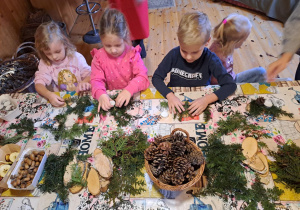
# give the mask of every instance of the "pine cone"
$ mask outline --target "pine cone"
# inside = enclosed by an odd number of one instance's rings
[[[174,171],[172,169],[168,169],[162,173],[159,177],[159,180],[164,183],[167,184],[173,183],[172,182],[172,178],[174,174]]]
[[[167,156],[163,154],[159,153],[155,155],[153,159],[152,165],[157,168],[159,167],[163,169],[166,169],[167,165]]]
[[[175,132],[177,133],[173,134],[170,141],[173,142],[185,142],[185,138],[187,138],[182,134],[184,133],[179,132]]]
[[[197,166],[195,165],[199,166],[202,165],[205,161],[205,159],[201,152],[196,150],[192,151],[194,152],[191,152],[189,157],[188,158],[189,161],[192,165]]]
[[[188,143],[187,145],[186,143],[186,153],[189,154],[196,149],[194,147],[192,144]]]
[[[186,149],[185,144],[186,143],[182,142],[177,141],[177,142],[172,143],[171,150],[171,154],[174,158],[175,159],[177,157],[182,157],[184,154]]]
[[[177,185],[181,185],[184,181],[185,179],[183,174],[179,173],[175,173],[172,178],[172,184],[176,186]]]
[[[256,100],[256,104],[260,105],[264,105],[265,99],[264,97],[258,97]]]
[[[152,173],[155,177],[158,177],[161,173],[161,172],[164,170],[160,167],[157,168],[152,165],[150,165],[150,169]]]
[[[171,146],[172,144],[170,142],[166,141],[167,142],[163,142],[159,144],[157,148],[160,152],[161,153],[167,155],[171,152]]]
[[[192,167],[191,165],[187,170],[186,175],[185,173],[185,177],[188,183],[189,182],[192,180],[193,180],[196,175],[194,169],[193,165]]]
[[[184,174],[186,173],[187,169],[191,166],[189,162],[186,158],[181,157],[177,157],[174,161],[173,164],[173,168],[174,172],[178,172]]]
[[[161,143],[167,141],[167,138],[163,138],[160,134],[159,136],[154,137],[154,140],[152,144],[155,144],[153,145],[157,146]]]
[[[151,161],[152,161],[155,155],[159,152],[157,148],[153,145],[150,145],[144,152],[144,156],[146,160]]]

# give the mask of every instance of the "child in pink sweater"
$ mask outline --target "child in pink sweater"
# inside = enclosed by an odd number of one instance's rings
[[[38,68],[39,69],[35,74],[35,87],[38,93],[50,101],[53,106],[60,107],[65,105],[64,99],[57,95],[52,91],[48,90],[46,86],[52,86],[53,91],[68,91],[72,92],[74,91],[81,92],[90,90],[91,87],[90,82],[91,67],[87,63],[84,57],[80,53],[76,52],[76,48],[64,34],[57,23],[52,21],[50,22],[41,24],[37,29],[35,35],[35,45],[41,59]]]
[[[117,10],[113,9],[107,9],[102,16],[100,22],[100,37],[102,42],[103,48],[99,49],[93,49],[91,53],[93,57],[91,68],[92,70],[91,76],[92,94],[95,99],[99,100],[99,104],[98,111],[101,108],[106,111],[114,106],[109,102],[113,100],[107,95],[106,90],[111,90],[122,89],[115,101],[116,107],[127,106],[133,94],[140,91],[147,89],[149,85],[147,70],[140,56],[141,48],[138,46],[134,48],[130,45],[129,31],[123,14]]]

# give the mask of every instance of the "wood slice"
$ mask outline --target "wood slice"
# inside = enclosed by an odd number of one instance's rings
[[[97,171],[97,170],[92,167],[91,168],[87,178],[87,183],[88,191],[93,195],[98,195],[100,192],[100,177]]]
[[[82,168],[80,169],[85,170],[82,178],[84,180],[86,180],[88,163],[79,162],[78,165]],[[76,185],[74,186],[70,188],[69,187],[69,191],[73,194],[75,194],[79,192],[83,189],[83,186]]]
[[[112,162],[111,159],[110,159],[102,153],[102,150],[101,153],[99,153],[94,157],[95,161],[94,165],[97,170],[102,177],[107,179],[111,177],[112,176],[113,168]]]

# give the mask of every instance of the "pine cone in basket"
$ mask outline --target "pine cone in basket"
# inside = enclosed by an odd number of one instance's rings
[[[195,150],[193,151],[192,151],[188,157],[189,162],[193,165],[195,166],[198,165],[196,166],[200,166],[204,163],[205,159],[201,152],[196,150]]]
[[[150,165],[150,169],[152,173],[155,177],[157,177],[162,173],[163,169],[164,168],[160,167],[157,168],[152,165]]]
[[[159,153],[155,155],[153,159],[153,162],[150,164],[157,168],[159,167],[163,169],[165,169],[167,165],[167,156],[163,154]]]
[[[163,142],[159,144],[157,148],[160,152],[161,153],[165,155],[168,155],[171,151],[171,143],[167,141],[165,142]]]
[[[157,146],[161,143],[167,141],[167,139],[162,137],[161,135],[154,137],[154,140],[152,144],[155,144],[153,145]]]
[[[158,152],[159,154],[159,150],[155,147],[157,146],[151,145],[144,151],[144,156],[146,160],[151,161],[152,161],[154,157]]]
[[[192,181],[196,175],[194,169],[193,165],[192,167],[191,165],[187,170],[187,171],[185,175],[185,177],[187,181],[188,182]]]
[[[176,185],[180,185],[184,183],[183,182],[185,181],[185,178],[183,174],[181,173],[175,173],[172,178],[172,184],[176,186]]]
[[[174,161],[173,164],[173,168],[174,172],[178,172],[184,174],[185,174],[187,170],[191,165],[189,161],[185,158],[181,157],[177,157]]]
[[[196,149],[194,147],[191,143],[187,143],[186,146],[186,153],[189,154]]]
[[[159,176],[159,180],[164,183],[167,184],[171,184],[172,182],[172,178],[174,174],[174,173],[173,169],[169,168],[171,169],[168,169],[165,171]]]
[[[181,142],[177,141],[177,142],[172,143],[171,150],[171,154],[174,158],[183,156],[185,152],[186,148],[186,146],[185,142]]]
[[[173,142],[185,142],[185,138],[186,138],[183,133],[179,132],[176,132],[176,133],[172,135],[172,137],[170,141]]]

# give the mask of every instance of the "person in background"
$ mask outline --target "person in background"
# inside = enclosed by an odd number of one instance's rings
[[[146,57],[146,52],[143,40],[149,36],[149,27],[148,6],[148,1],[146,0],[109,0],[110,7],[116,9],[120,11],[124,14],[125,17],[129,27],[132,44],[134,47],[138,45],[140,45],[141,49],[141,57],[144,58]]]
[[[35,46],[40,57],[40,62],[34,79],[35,87],[38,93],[49,100],[52,105],[58,107],[64,106],[65,104],[64,100],[46,87],[52,85],[51,89],[54,91],[77,91],[78,93],[90,90],[91,87],[90,82],[91,67],[88,65],[84,56],[77,52],[75,47],[66,36],[58,24],[53,21],[39,25],[35,33]]]
[[[189,112],[193,116],[198,115],[204,111],[209,104],[219,100],[221,101],[233,93],[237,87],[231,76],[227,72],[223,66],[219,58],[206,47],[210,39],[211,27],[210,22],[206,14],[199,12],[191,12],[184,15],[181,20],[178,29],[177,34],[179,42],[179,47],[175,47],[167,54],[159,65],[154,74],[152,80],[154,86],[168,101],[169,109],[171,113],[176,113],[176,108],[179,113],[184,112],[183,102],[167,87],[193,87],[210,85],[210,80],[212,75],[216,78],[221,87],[219,89],[212,93],[199,98],[190,103]],[[170,71],[170,81],[168,85],[165,85],[164,80]]]
[[[283,31],[284,37],[282,43],[282,51],[279,59],[274,62],[270,64],[267,70],[267,80],[270,81],[274,81],[276,76],[286,68],[288,64],[291,60],[296,52],[300,55],[300,38],[299,34],[300,30],[300,3],[298,3],[298,4],[288,19],[284,26],[284,33]],[[295,80],[300,80],[300,61],[295,75]]]
[[[252,25],[247,17],[237,14],[233,13],[223,19],[223,21],[216,26],[213,31],[213,41],[209,49],[213,52],[219,57],[227,71],[233,78],[236,83],[248,83],[265,82],[266,78],[266,71],[263,67],[259,67],[243,71],[243,72],[236,74],[233,69],[233,56],[234,50],[241,47],[244,42],[248,37],[250,33]],[[211,84],[218,84],[216,78],[212,77]]]
[[[99,105],[98,110],[102,109],[106,111],[112,107],[113,107],[112,100],[107,94],[105,90],[113,90],[122,89],[122,92],[119,93],[115,101],[116,107],[127,106],[134,93],[147,89],[149,85],[147,70],[140,55],[141,50],[140,46],[132,47],[129,35],[129,30],[124,15],[119,11],[115,9],[106,9],[103,14],[100,21],[100,37],[102,41],[103,48],[99,49],[93,49],[91,53],[93,57],[91,68],[92,70],[91,77],[92,93],[93,97],[99,101]]]

